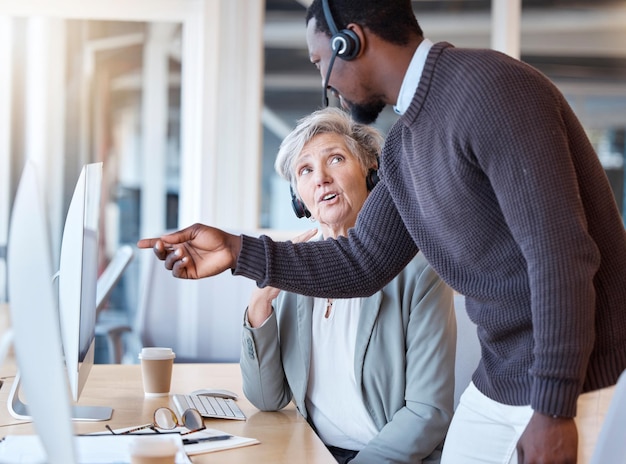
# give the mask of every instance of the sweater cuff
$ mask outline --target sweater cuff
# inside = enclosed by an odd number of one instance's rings
[[[580,393],[580,386],[575,382],[567,382],[544,378],[535,378],[531,394],[531,406],[533,410],[546,415],[562,417],[575,417],[578,397]]]
[[[265,279],[266,259],[265,246],[261,238],[255,238],[241,234],[241,249],[235,267],[233,271],[233,275],[241,275],[256,281],[258,286],[266,286],[262,284]]]

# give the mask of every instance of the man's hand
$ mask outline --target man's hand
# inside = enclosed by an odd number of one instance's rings
[[[577,464],[578,437],[576,426],[573,418],[555,418],[535,412],[517,444],[518,464]]]
[[[187,279],[196,279],[216,275],[228,269],[234,269],[241,247],[241,240],[240,236],[227,233],[219,229],[200,224],[195,224],[182,230],[157,238],[140,239],[136,245],[140,248],[152,248],[158,259],[165,261],[165,267],[170,270],[175,277]]]

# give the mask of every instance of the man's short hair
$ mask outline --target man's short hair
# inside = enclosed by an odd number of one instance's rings
[[[410,0],[329,0],[329,7],[336,26],[340,30],[345,28],[347,24],[354,23],[368,29],[373,33],[388,42],[400,45],[406,45],[413,35],[423,36],[423,32],[414,14]],[[327,34],[332,35],[324,14],[322,0],[314,0],[307,10],[306,21],[307,26],[312,17],[316,19],[316,30]]]

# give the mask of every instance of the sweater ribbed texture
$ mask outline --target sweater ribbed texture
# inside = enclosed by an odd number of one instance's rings
[[[537,70],[519,61],[490,50],[458,49],[441,42],[431,48],[413,103],[388,133],[381,160],[380,183],[372,192],[349,239],[327,240],[315,245],[272,242],[269,238],[243,238],[241,253],[235,273],[251,277],[262,285],[272,285],[307,295],[345,297],[369,295],[391,279],[419,249],[445,281],[465,296],[468,315],[477,324],[483,357],[472,379],[479,390],[494,400],[511,405],[529,404],[538,412],[574,417],[579,393],[612,385],[626,366],[626,233],[605,174],[576,116],[558,90]]]

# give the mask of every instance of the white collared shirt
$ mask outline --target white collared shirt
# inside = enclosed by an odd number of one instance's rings
[[[411,102],[414,96],[419,84],[427,56],[433,44],[430,40],[424,39],[417,48],[408,68],[401,86],[396,105],[393,107],[395,112],[400,115],[404,114]]]

